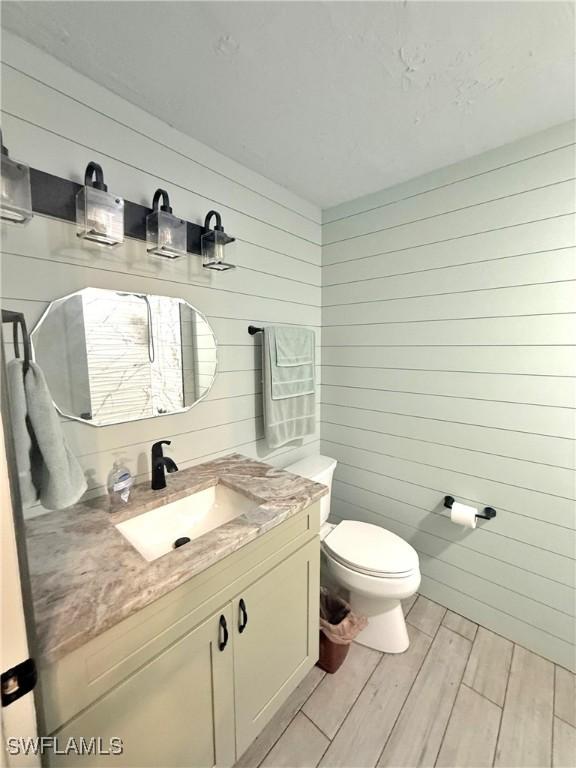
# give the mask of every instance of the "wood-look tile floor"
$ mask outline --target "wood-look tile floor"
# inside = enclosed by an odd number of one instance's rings
[[[383,654],[354,643],[344,664],[336,674],[328,675],[315,667],[239,761],[236,768],[313,768],[317,766],[338,768],[372,768],[432,766],[447,768],[530,768],[576,767],[576,677],[566,670],[421,596],[404,606],[412,644],[403,655]]]

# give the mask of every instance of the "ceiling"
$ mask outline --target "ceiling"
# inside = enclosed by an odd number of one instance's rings
[[[191,136],[324,208],[386,187],[573,118],[574,114],[574,5],[569,2],[404,2],[2,2],[2,25],[93,80]]]

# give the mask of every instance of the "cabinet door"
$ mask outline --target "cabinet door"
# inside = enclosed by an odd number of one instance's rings
[[[128,766],[132,768],[161,767],[203,768],[234,765],[235,757],[234,730],[232,609],[229,605],[173,644],[57,732],[59,749],[64,749],[71,737],[79,744],[81,736],[87,741],[92,737],[100,737],[105,747],[113,736],[123,740],[122,755],[106,757],[94,755],[81,757],[71,753],[67,756],[53,755],[48,762],[52,766]],[[221,650],[225,634],[224,621],[229,635],[227,645]]]
[[[318,659],[319,571],[319,540],[316,538],[248,588],[233,601],[234,619],[234,660],[236,727],[236,744],[238,757],[242,754],[287,697]]]

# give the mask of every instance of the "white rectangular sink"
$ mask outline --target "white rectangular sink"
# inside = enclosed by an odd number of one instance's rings
[[[174,549],[174,544],[177,539],[187,536],[191,541],[217,528],[239,516],[258,507],[259,503],[220,484],[219,484],[137,516],[115,526],[119,531],[146,560],[153,561]]]

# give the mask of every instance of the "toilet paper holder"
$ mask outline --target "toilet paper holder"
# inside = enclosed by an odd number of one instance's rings
[[[491,507],[485,507],[482,513],[477,513],[475,518],[489,520],[495,518],[497,513],[495,509]],[[454,497],[448,495],[444,497],[444,501],[443,503],[445,508],[451,509],[455,501]]]

